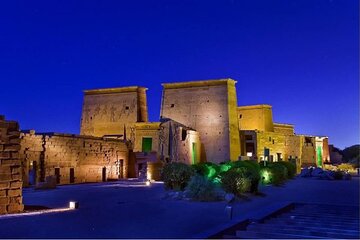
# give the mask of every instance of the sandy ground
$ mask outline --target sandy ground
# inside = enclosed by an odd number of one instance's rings
[[[12,218],[0,218],[0,238],[189,238],[214,227],[225,223],[229,221],[224,211],[225,202],[200,203],[182,200],[164,199],[165,192],[162,183],[155,183],[148,187],[144,185],[135,185],[131,182],[113,182],[109,183],[88,184],[61,186],[54,190],[42,191],[35,191],[29,188],[23,190],[23,200],[26,205],[41,205],[55,208],[66,207],[69,201],[74,200],[79,202],[80,206],[78,210],[59,213],[52,213],[33,216],[24,216]],[[359,177],[349,181],[330,181],[310,179],[297,179],[288,181],[283,187],[262,187],[261,191],[267,196],[254,196],[247,200],[242,200],[234,205],[234,217],[248,215],[263,208],[272,203],[282,201],[288,201],[304,203],[321,203],[343,205],[354,205],[359,206]]]

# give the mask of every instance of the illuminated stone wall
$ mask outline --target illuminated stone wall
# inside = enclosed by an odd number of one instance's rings
[[[0,214],[15,213],[23,211],[22,197],[22,188],[21,167],[21,163],[19,157],[20,141],[19,137],[20,135],[18,123],[14,121],[6,121],[4,116],[0,116]]]
[[[285,161],[291,159],[298,159],[299,163],[302,167],[313,166],[317,166],[322,167],[324,162],[330,159],[329,153],[328,138],[326,137],[321,137],[302,135],[295,135],[285,134],[278,132],[273,132],[253,131],[248,130],[244,131],[240,131],[243,151],[241,152],[242,156],[249,156],[250,152],[250,158],[261,161],[265,159],[264,152],[264,148],[269,149],[269,161],[278,161],[281,159]],[[321,151],[317,150],[319,147]]]
[[[296,135],[286,135],[285,138],[285,146],[284,159],[295,158],[302,160],[301,143],[301,137]]]
[[[321,137],[301,135],[295,135],[294,126],[290,124],[274,123],[272,121],[272,107],[269,105],[252,105],[250,106],[243,106],[238,108],[238,115],[241,141],[243,150],[241,152],[242,156],[251,156],[251,158],[259,160],[264,160],[264,150],[265,148],[269,149],[269,160],[276,161],[281,159],[285,160],[292,159],[299,159],[300,165],[304,167],[309,166],[322,166],[322,163],[330,159],[329,155],[328,138],[326,137]]]
[[[84,99],[82,113],[80,134],[83,135],[96,136],[101,137],[105,135],[115,135],[124,134],[124,125],[128,133],[135,122],[147,122],[148,120],[146,92],[147,88],[137,87],[124,87],[122,88],[115,88],[91,90],[84,91]]]
[[[328,142],[328,138],[326,137],[321,137],[317,136],[316,138],[315,136],[315,142],[316,160],[316,165],[320,167],[323,167],[324,162],[326,162],[330,161],[329,148]]]
[[[103,180],[103,170],[106,179],[110,179],[127,178],[128,160],[128,149],[126,144],[123,140],[105,139],[97,137],[88,137],[76,135],[55,133],[37,134],[33,131],[30,132],[21,134],[21,144],[20,157],[22,161],[24,181],[25,186],[32,182],[33,184],[44,180],[46,176],[51,176],[55,175],[55,168],[59,168],[60,174],[60,184],[66,184],[70,183],[70,169],[73,169],[74,175],[74,179],[73,183],[91,182],[99,182]],[[122,168],[120,162],[122,159]]]
[[[174,83],[163,84],[163,90],[161,110],[161,116],[164,118],[169,118],[175,121],[183,124],[199,132],[201,141],[203,145],[201,152],[203,160],[218,163],[227,160],[237,160],[240,155],[240,147],[239,132],[236,113],[237,102],[235,85],[236,81],[229,79],[223,79],[219,80],[199,81],[194,82]]]
[[[294,126],[289,124],[283,124],[277,123],[273,123],[274,131],[275,133],[279,133],[287,135],[294,135]]]
[[[272,107],[269,105],[262,104],[262,105],[241,106],[237,108],[237,112],[239,128],[241,130],[253,130],[273,132],[274,128],[272,116]]]
[[[247,130],[245,131],[241,131],[241,137],[244,151],[242,152],[242,156],[247,156],[251,151],[251,158],[255,159],[260,161],[265,159],[264,152],[264,148],[269,149],[269,153],[270,157],[268,160],[277,161],[282,160],[286,161],[290,159],[294,159],[296,158],[300,160],[302,155],[301,146],[301,136],[283,134],[283,133],[274,132],[270,132],[256,131]]]
[[[135,129],[134,133],[135,134],[130,136],[130,139],[134,144],[133,152],[142,152],[143,137],[144,138],[151,138],[152,140],[152,147],[151,151],[154,152],[159,152],[159,138],[160,122],[148,122],[146,123],[137,123],[134,125]]]
[[[315,137],[310,136],[300,135],[301,149],[301,159],[302,165],[303,167],[312,166],[316,166],[316,160],[315,141]]]
[[[169,119],[161,122],[143,123],[136,123],[134,137],[130,136],[130,140],[134,143],[134,151],[136,158],[135,172],[139,171],[137,164],[147,163],[148,167],[148,175],[153,177],[153,179],[160,179],[155,177],[160,175],[158,173],[163,163],[171,162],[182,162],[188,164],[193,164],[201,161],[201,142],[199,133],[175,121]],[[145,154],[139,152],[144,152],[143,145],[144,138],[152,138],[152,144],[151,153]],[[154,160],[154,155],[155,153],[156,159]]]
[[[285,156],[285,147],[286,149],[285,142],[286,142],[285,135],[277,133],[271,132],[257,132],[257,145],[258,147],[257,152],[257,156],[259,156],[260,160],[264,160],[264,148],[268,148],[270,151],[270,161],[278,161],[282,159],[287,159],[287,156]]]

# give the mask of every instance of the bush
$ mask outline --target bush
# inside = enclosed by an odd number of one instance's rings
[[[252,193],[254,193],[258,192],[258,187],[260,180],[260,167],[258,163],[254,161],[250,160],[245,160],[243,161],[237,161],[230,163],[232,164],[232,168],[237,169],[235,168],[240,168],[244,169],[242,170],[245,177],[249,179],[251,184],[249,191]]]
[[[272,184],[275,185],[280,185],[286,181],[288,175],[288,171],[286,167],[281,164],[280,164],[277,162],[269,164],[269,168],[271,169],[272,175]]]
[[[220,171],[220,167],[219,166],[215,164],[210,162],[205,162],[207,163],[201,163],[193,165],[192,164],[192,168],[195,170],[196,174],[198,174],[208,178],[209,179],[214,180],[218,175]]]
[[[355,168],[353,164],[349,163],[343,163],[337,166],[337,167],[339,170],[344,171],[355,172]]]
[[[261,171],[261,180],[263,184],[267,184],[270,183],[274,185],[280,185],[285,182],[288,176],[288,171],[286,167],[278,162],[274,162],[276,163],[268,163],[266,167],[262,167],[260,173]]]
[[[296,174],[296,165],[290,162],[286,161],[280,161],[276,163],[279,164],[280,164],[286,167],[287,169],[287,178],[292,179]]]
[[[188,165],[187,164],[174,162],[175,163],[169,163],[164,166],[162,170],[161,177],[164,182],[165,189],[184,190],[191,177],[194,175],[194,170]]]
[[[344,173],[343,172],[338,170],[337,172],[336,170],[333,174],[334,179],[337,180],[342,180],[344,175]]]
[[[233,168],[221,174],[221,183],[223,188],[226,192],[236,194],[234,195],[239,195],[244,192],[249,191],[251,186],[251,179],[248,178],[246,173],[247,169],[242,167],[238,167],[240,168]]]
[[[202,201],[213,201],[220,200],[219,191],[216,185],[210,180],[206,177],[200,175],[196,175],[191,178],[186,188],[187,196],[193,199],[193,200]]]

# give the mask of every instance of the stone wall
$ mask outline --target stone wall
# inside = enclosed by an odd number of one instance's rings
[[[316,166],[316,160],[315,141],[315,137],[310,136],[300,135],[301,151],[301,163],[303,167],[312,166]]]
[[[22,189],[21,166],[19,158],[20,141],[19,137],[20,135],[18,123],[13,121],[6,121],[4,116],[0,116],[0,214],[15,213],[23,211],[22,197]]]
[[[282,134],[282,133],[273,132],[253,131],[248,130],[244,131],[241,131],[241,137],[243,144],[244,151],[242,153],[243,156],[246,156],[250,151],[253,159],[264,160],[264,148],[270,149],[269,150],[270,157],[273,161],[295,159],[294,158],[300,159],[302,154],[301,149],[301,139],[299,136]]]
[[[268,148],[270,152],[270,157],[269,161],[279,161],[282,159],[286,159],[285,152],[285,148],[286,148],[285,144],[286,138],[285,140],[285,135],[277,133],[271,132],[257,132],[257,144],[258,148],[257,150],[257,154],[262,161],[264,158],[264,148]]]
[[[96,136],[101,137],[105,135],[119,135],[124,134],[124,126],[128,134],[132,125],[137,122],[147,122],[148,120],[146,93],[147,88],[137,87],[124,87],[122,88],[114,88],[106,89],[88,90],[84,92],[84,98],[81,122],[81,129],[80,134],[83,135]]]
[[[299,163],[302,167],[313,166],[317,166],[321,167],[324,162],[330,161],[328,141],[328,137],[323,137],[300,135],[290,135],[279,132],[269,132],[244,130],[246,131],[240,131],[241,139],[243,146],[242,156],[247,156],[248,153],[252,153],[251,159],[264,160],[264,150],[265,148],[269,149],[270,161],[288,160],[293,159],[298,159]],[[318,149],[319,148],[321,149],[321,154]]]
[[[143,143],[143,138],[151,138],[152,140],[152,147],[151,152],[155,152],[159,153],[159,138],[160,122],[148,122],[146,123],[137,123],[135,124],[134,135],[131,135],[130,140],[134,143],[133,147],[133,151],[136,152],[141,152],[143,151],[142,147]]]
[[[272,107],[269,105],[262,104],[264,105],[257,105],[241,106],[237,108],[237,114],[239,123],[239,129],[242,130],[253,130],[273,132],[274,130],[272,115]]]
[[[131,136],[131,142],[134,142],[133,152],[143,152],[143,144],[144,138],[150,138],[152,141],[152,145],[151,152],[156,152],[159,159],[165,162],[183,162],[189,164],[193,164],[201,161],[201,145],[200,136],[198,132],[178,122],[169,119],[162,122],[135,123],[135,127],[134,140]],[[194,155],[197,159],[192,159]],[[195,149],[195,154],[192,153]],[[194,148],[193,150],[193,145],[195,142]]]
[[[294,126],[290,124],[283,124],[279,123],[275,123],[273,124],[274,128],[274,132],[279,133],[280,133],[288,135],[294,135]]]
[[[21,133],[21,144],[20,157],[23,167],[24,185],[27,186],[44,180],[46,176],[58,175],[58,183],[62,184],[90,182],[98,182],[110,179],[127,178],[128,162],[128,149],[126,144],[123,140],[109,139],[94,137],[65,134],[51,133],[37,134],[33,131]]]
[[[161,110],[161,116],[164,118],[170,118],[195,130],[200,133],[200,138],[204,147],[202,151],[205,161],[218,163],[227,160],[237,160],[240,154],[240,149],[239,130],[237,124],[236,112],[237,102],[235,85],[236,81],[229,79],[219,79],[221,80],[198,81],[194,82],[176,83],[163,84],[163,90]]]

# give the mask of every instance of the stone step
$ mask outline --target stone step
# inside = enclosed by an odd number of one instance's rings
[[[296,228],[294,227],[281,225],[259,224],[252,224],[247,227],[247,230],[252,231],[265,232],[278,233],[282,233],[300,235],[302,234],[307,235],[323,237],[332,238],[341,238],[345,239],[352,238],[358,238],[359,234],[359,231],[353,231],[339,230],[337,231],[332,229],[326,228],[312,228],[300,227]]]
[[[223,234],[222,239],[237,239],[239,238],[234,235],[224,235]]]
[[[354,208],[358,208],[358,206],[341,205],[337,205],[315,204],[307,204],[303,205],[299,204],[295,207],[301,208],[312,209],[336,209],[353,210]]]
[[[308,216],[304,216],[288,215],[282,215],[278,217],[279,219],[292,220],[296,221],[298,220],[303,221],[322,222],[328,222],[342,224],[355,224],[359,225],[359,219],[355,219],[329,218],[325,218]]]
[[[320,239],[324,237],[310,236],[303,234],[298,235],[281,233],[262,232],[252,231],[236,231],[236,237],[244,239],[255,239],[253,238],[260,239],[258,238],[263,239],[312,239],[310,238]]]
[[[323,214],[315,213],[309,213],[293,211],[291,211],[287,213],[284,214],[291,215],[308,216],[318,216],[324,218],[324,217],[329,218],[342,218],[347,219],[347,218],[351,219],[356,218],[354,219],[359,219],[359,216],[357,215],[352,215],[348,214],[348,215],[337,214],[333,214],[321,213]]]
[[[329,227],[339,229],[359,230],[359,225],[355,224],[345,224],[347,225],[341,224],[334,224],[330,222],[323,222],[303,221],[296,221],[280,219],[276,218],[277,219],[270,219],[265,221],[265,224],[271,223],[274,224],[293,225],[299,226],[299,225],[303,226],[324,227]]]
[[[332,213],[336,213],[340,212],[345,213],[357,213],[358,208],[350,209],[332,208],[323,209],[313,208],[305,208],[299,207],[294,209],[297,211],[312,212],[319,212],[324,213],[328,212]]]
[[[355,213],[350,213],[338,212],[332,213],[334,212],[314,212],[308,211],[310,212],[304,211],[292,211],[290,212],[296,214],[313,215],[317,215],[322,216],[320,215],[330,216],[334,216],[348,217],[352,217],[356,218],[359,217],[359,214]]]
[[[311,226],[301,225],[287,224],[269,223],[265,223],[267,224],[261,223],[254,223],[256,224],[252,224],[248,225],[248,227],[257,226],[264,228],[270,227],[268,228],[281,228],[300,229],[298,230],[305,229],[318,229],[322,231],[333,232],[341,232],[349,234],[358,233],[359,233],[359,228],[353,229],[345,229],[344,226],[343,226],[339,228],[335,228],[331,226],[315,226],[309,225]]]
[[[330,211],[325,211],[309,210],[310,211],[298,209],[295,209],[290,212],[302,213],[307,214],[317,214],[321,215],[322,214],[333,215],[350,216],[359,216],[359,213],[354,211],[347,212],[345,211],[340,210],[338,211],[334,211],[328,210]]]

